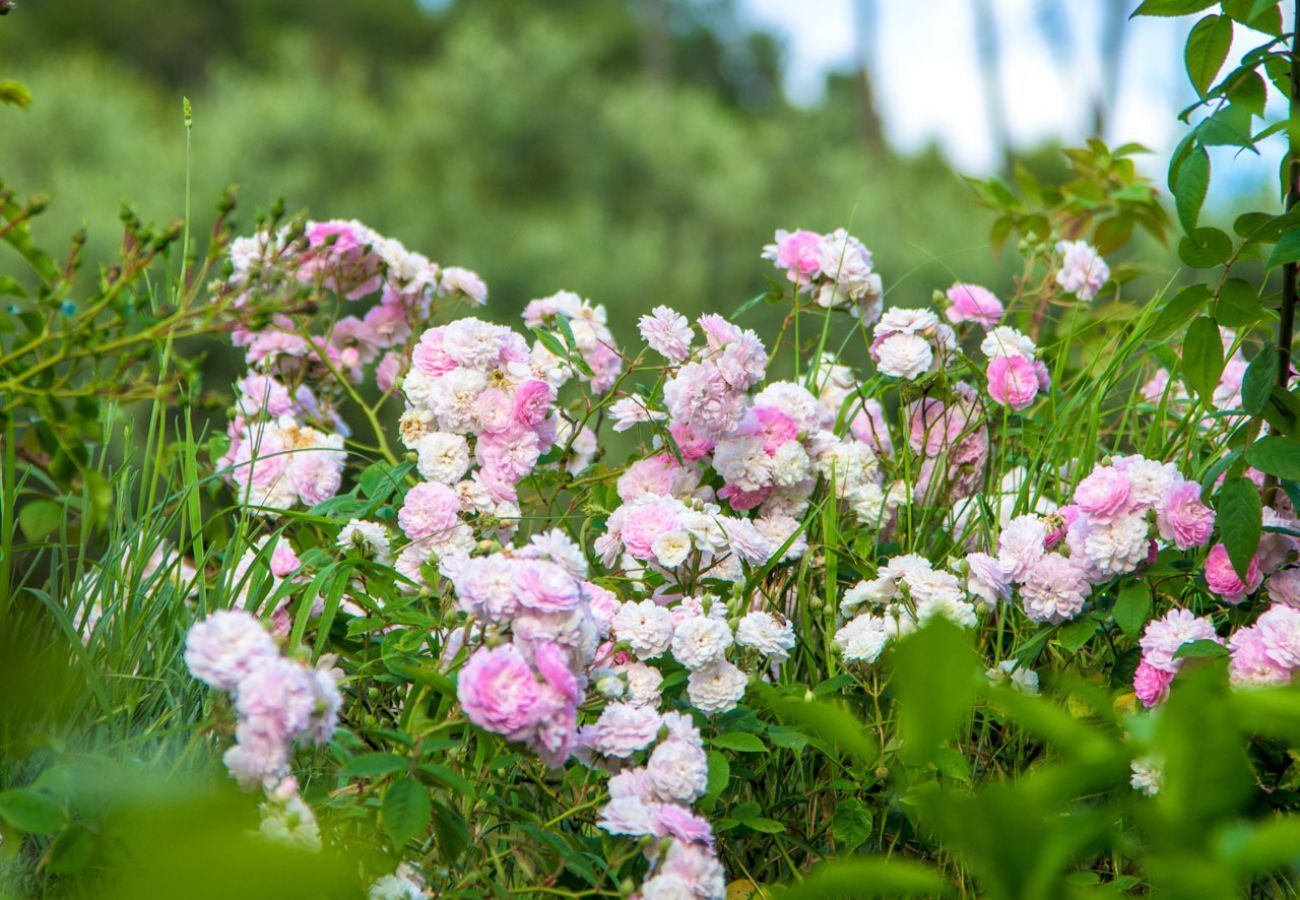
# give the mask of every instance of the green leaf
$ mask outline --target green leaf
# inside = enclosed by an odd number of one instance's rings
[[[64,508],[59,504],[49,500],[39,499],[27,502],[19,511],[18,518],[20,527],[29,541],[38,543],[59,530],[64,518]]]
[[[1181,364],[1186,381],[1208,405],[1225,366],[1222,343],[1217,323],[1211,318],[1200,316],[1193,320],[1188,327],[1183,343]]]
[[[751,817],[740,820],[742,824],[752,829],[763,833],[774,834],[784,833],[786,829],[782,823],[774,819],[762,817]]]
[[[46,868],[51,874],[65,875],[72,874],[84,869],[94,855],[95,847],[95,839],[93,833],[81,825],[73,824],[58,834],[50,846]]]
[[[1222,539],[1234,569],[1244,583],[1247,579],[1247,571],[1258,547],[1262,532],[1262,506],[1258,488],[1250,479],[1240,476],[1225,481],[1217,494],[1216,511]]]
[[[1233,33],[1231,20],[1227,16],[1209,15],[1197,22],[1187,40],[1185,48],[1185,66],[1192,84],[1200,96],[1204,97],[1226,59],[1231,45]]]
[[[428,789],[414,778],[406,777],[392,783],[384,797],[382,808],[384,832],[389,836],[395,849],[400,850],[415,836],[425,831],[429,824],[432,810],[432,804]]]
[[[402,463],[396,466],[391,466],[386,463],[378,462],[367,467],[359,477],[358,482],[364,495],[377,504],[385,502],[403,483],[404,479],[415,467],[410,463]]]
[[[1085,616],[1062,627],[1057,634],[1057,641],[1070,652],[1076,652],[1086,645],[1097,630],[1098,622],[1090,616]]]
[[[1175,197],[1175,204],[1179,219],[1185,231],[1192,233],[1196,228],[1200,212],[1207,194],[1210,180],[1210,166],[1208,152],[1198,143],[1192,145],[1179,161],[1170,185]]]
[[[1139,581],[1131,581],[1122,586],[1111,613],[1116,623],[1124,633],[1130,637],[1136,637],[1142,630],[1151,613],[1152,603],[1150,592],[1146,583]]]
[[[831,860],[816,866],[799,882],[782,886],[772,891],[774,900],[824,900],[829,897],[842,898],[867,898],[907,896],[936,896],[948,893],[949,885],[929,866],[916,862],[866,857],[852,857]]]
[[[32,100],[32,96],[29,89],[22,83],[11,80],[0,81],[0,104],[14,105],[24,109],[28,108]]]
[[[917,631],[898,641],[894,654],[893,688],[897,702],[899,733],[903,741],[902,754],[908,761],[927,762],[966,720],[980,685],[981,669],[972,650],[968,634],[943,617],[934,617]]]
[[[728,785],[730,780],[730,763],[724,755],[716,751],[710,750],[706,753],[707,763],[707,796],[718,797]]]
[[[756,703],[761,703],[783,722],[821,743],[814,745],[829,755],[826,746],[837,748],[852,757],[863,767],[874,765],[879,752],[866,726],[855,716],[836,701],[809,695],[806,689],[794,688],[785,692],[770,686],[758,684],[751,689]]]
[[[1292,228],[1282,233],[1266,261],[1266,269],[1271,269],[1279,265],[1300,261],[1300,228]]]
[[[711,738],[709,744],[714,747],[747,753],[763,753],[768,752],[768,748],[756,735],[745,732],[727,732]]]
[[[845,854],[853,852],[871,836],[873,817],[871,809],[861,801],[851,796],[838,801],[832,818],[832,833],[837,845],[837,851]]]
[[[0,296],[16,296],[21,298],[25,298],[29,295],[24,287],[14,278],[10,276],[0,276]]]
[[[1160,340],[1174,333],[1183,331],[1188,323],[1201,309],[1211,297],[1211,292],[1206,285],[1198,283],[1186,287],[1163,305],[1152,324],[1149,334],[1152,340]]]
[[[375,752],[361,755],[349,760],[339,771],[339,775],[345,778],[362,777],[374,777],[408,770],[411,764],[409,759],[392,753]]]
[[[1180,259],[1186,264],[1195,268],[1214,268],[1222,264],[1232,255],[1232,242],[1226,233],[1214,228],[1197,228],[1180,240],[1178,251]]]
[[[470,844],[470,834],[463,817],[450,807],[440,802],[435,802],[432,807],[432,813],[435,836],[440,854],[449,866],[456,866]]]
[[[1285,480],[1300,482],[1300,441],[1290,438],[1274,435],[1270,435],[1256,442],[1247,449],[1245,455],[1246,461],[1256,469]],[[1272,351],[1266,349],[1261,355],[1273,357]]]
[[[1175,659],[1190,658],[1213,658],[1226,656],[1230,653],[1223,644],[1209,639],[1199,639],[1197,640],[1183,643],[1177,649],[1174,655]]]
[[[1278,355],[1273,351],[1273,347],[1266,347],[1257,353],[1245,370],[1245,374],[1242,378],[1242,407],[1249,415],[1256,416],[1261,414],[1269,403],[1269,396],[1273,391],[1274,382],[1278,380]]]
[[[29,789],[11,789],[0,793],[0,816],[11,826],[19,831],[34,834],[51,834],[61,829],[66,823],[66,815],[57,801],[45,794]]]
[[[1257,291],[1251,284],[1243,279],[1233,278],[1224,283],[1219,291],[1219,298],[1213,310],[1213,318],[1226,327],[1239,328],[1255,324],[1267,318],[1268,314],[1260,303]]]

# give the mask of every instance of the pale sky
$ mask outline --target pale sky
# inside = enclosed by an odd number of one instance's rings
[[[934,140],[961,170],[986,173],[996,166],[996,154],[977,60],[972,0],[876,0],[876,26],[870,64],[877,101],[891,144],[903,151],[918,150]],[[1067,25],[1074,49],[1072,61],[1056,61],[1037,21],[1041,0],[988,0],[995,17],[1002,62],[1001,87],[1012,142],[1026,147],[1053,137],[1072,144],[1088,137],[1092,96],[1100,90],[1101,0],[1046,0]],[[1167,156],[1185,131],[1175,114],[1194,97],[1182,65],[1182,44],[1196,17],[1139,18],[1126,21],[1118,95],[1105,138],[1113,145],[1134,140],[1155,150],[1142,167],[1163,186]],[[786,42],[787,92],[795,102],[817,100],[825,71],[853,67],[855,58],[854,0],[743,0],[742,7],[751,20],[776,32]],[[1264,159],[1220,150],[1212,152],[1215,194],[1237,193],[1275,178],[1280,151]],[[1250,45],[1244,42],[1261,36],[1239,28],[1229,65]]]

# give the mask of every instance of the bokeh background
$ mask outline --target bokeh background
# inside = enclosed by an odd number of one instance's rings
[[[192,173],[195,217],[202,225],[223,187],[239,185],[241,225],[278,198],[317,217],[356,217],[438,261],[478,269],[492,288],[492,316],[509,317],[529,299],[567,287],[609,307],[616,333],[628,337],[637,312],[657,303],[729,312],[765,287],[758,251],[777,227],[849,228],[873,250],[893,302],[912,305],[959,278],[1006,290],[1014,264],[989,250],[986,219],[960,175],[1004,172],[1015,158],[1047,179],[1063,170],[1059,149],[1096,134],[1114,143],[1138,139],[1156,151],[1142,164],[1157,181],[1182,127],[1174,114],[1190,97],[1180,51],[1190,19],[1128,19],[1138,0],[557,0],[539,4],[512,0],[20,0],[13,14],[0,19],[0,76],[27,82],[35,98],[28,112],[6,114],[0,127],[0,176],[22,195],[47,190],[54,200],[38,231],[48,245],[85,224],[90,260],[108,259],[120,238],[116,218],[122,201],[160,224],[182,215],[186,165],[181,96],[193,102]],[[1217,157],[1211,215],[1267,193],[1276,160]],[[1164,284],[1176,259],[1154,244],[1135,251]]]

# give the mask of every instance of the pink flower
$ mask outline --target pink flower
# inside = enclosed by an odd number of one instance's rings
[[[1075,294],[1080,301],[1089,302],[1109,278],[1110,271],[1106,263],[1092,246],[1083,241],[1061,241],[1056,244],[1056,251],[1062,256],[1061,267],[1056,276],[1057,283],[1065,292]]]
[[[680,841],[704,845],[713,848],[714,838],[711,826],[708,821],[692,812],[686,807],[671,803],[663,803],[653,807],[658,833],[675,838]]]
[[[1196,616],[1186,609],[1174,608],[1161,618],[1147,623],[1139,643],[1143,651],[1143,659],[1146,665],[1174,674],[1181,666],[1181,660],[1174,657],[1182,645],[1201,640],[1219,641],[1213,625],[1208,619]]]
[[[1157,510],[1157,527],[1162,538],[1172,541],[1178,549],[1184,550],[1205,545],[1210,538],[1215,522],[1215,513],[1200,500],[1200,486],[1194,482],[1180,481],[1167,490]]]
[[[995,358],[990,362],[987,370],[988,388],[991,397],[995,402],[1021,411],[1032,403],[1039,389],[1038,377],[1032,362],[1022,356],[1013,354]]]
[[[1240,629],[1232,635],[1228,642],[1231,653],[1229,672],[1231,682],[1235,685],[1275,685],[1290,682],[1292,671],[1281,665],[1270,655],[1262,629],[1256,625]]]
[[[640,318],[638,324],[640,333],[650,347],[670,361],[676,363],[684,362],[690,356],[690,345],[694,335],[686,317],[667,306],[656,306],[651,313]]]
[[[1134,677],[1134,690],[1139,700],[1148,708],[1162,702],[1168,695],[1169,686],[1173,679],[1175,673],[1152,666],[1144,658],[1136,670]]]
[[[412,358],[413,366],[429,376],[437,376],[445,374],[457,368],[457,364],[446,352],[444,348],[445,327],[437,327],[424,332],[414,350]]]
[[[375,374],[376,384],[380,391],[386,393],[393,390],[398,377],[401,373],[403,366],[402,358],[394,352],[385,353],[375,368]]]
[[[301,565],[301,561],[287,540],[282,539],[276,545],[270,558],[270,569],[273,575],[278,578],[286,577],[296,571]]]
[[[1128,512],[1131,507],[1131,484],[1128,476],[1114,467],[1097,467],[1078,484],[1073,494],[1074,502],[1083,513],[1087,514],[1092,523],[1105,524],[1113,521]]]
[[[1277,572],[1268,578],[1266,588],[1270,600],[1276,603],[1300,609],[1300,568],[1288,568]]]
[[[539,560],[526,563],[515,567],[514,582],[516,597],[522,606],[539,612],[560,612],[576,609],[582,598],[579,584],[560,566],[554,563]]]
[[[663,496],[671,496],[675,480],[675,471],[680,469],[671,453],[660,453],[645,459],[636,461],[630,465],[617,482],[618,496],[625,502],[629,502],[641,496],[648,494]]]
[[[677,445],[684,460],[689,461],[696,461],[706,456],[715,446],[714,440],[698,433],[688,425],[678,422],[674,422],[669,427],[669,431]]]
[[[622,539],[629,552],[636,558],[645,560],[654,558],[652,546],[656,538],[665,533],[680,530],[681,526],[673,506],[662,502],[647,502],[627,507],[627,516],[622,525]]]
[[[791,233],[777,231],[775,266],[786,270],[789,280],[799,285],[807,285],[820,270],[819,250],[822,236],[808,230],[798,230]]]
[[[674,378],[667,380],[664,389],[664,399],[672,419],[687,426],[699,436],[715,439],[731,432],[741,420],[744,394],[732,387],[717,366],[709,364],[691,363],[683,367]]]
[[[950,322],[955,324],[967,321],[974,321],[988,328],[996,326],[1005,312],[1003,305],[993,293],[985,288],[974,284],[957,283],[948,289],[947,297],[952,304],[945,313]]]
[[[192,674],[212,687],[221,690],[231,690],[262,661],[276,656],[277,652],[271,636],[255,617],[246,612],[238,610],[218,610],[207,618],[193,625],[187,634],[184,659]]]
[[[1230,560],[1225,546],[1219,542],[1210,551],[1206,559],[1204,573],[1208,587],[1225,602],[1235,605],[1241,602],[1249,593],[1253,593],[1262,583],[1262,573],[1257,559],[1252,559],[1248,568],[1246,582],[1239,578]]]
[[[538,380],[528,380],[519,385],[515,390],[513,409],[514,420],[527,427],[534,427],[548,415],[553,397],[552,389],[546,382]]]
[[[892,441],[885,421],[883,406],[874,398],[865,401],[850,423],[850,432],[858,440],[866,444],[880,456],[891,456],[893,452]]]
[[[435,482],[423,482],[410,489],[398,514],[398,523],[404,534],[414,542],[419,542],[442,537],[459,522],[460,501],[456,492],[448,486]]]
[[[798,438],[799,426],[793,418],[778,408],[771,406],[755,406],[749,411],[753,416],[747,416],[735,432],[739,436],[757,436],[763,438],[763,451],[771,457],[784,444]]]
[[[588,742],[595,751],[604,756],[625,759],[654,742],[661,727],[661,714],[651,706],[637,706],[627,703],[610,703],[592,727]]]
[[[483,729],[518,740],[537,723],[542,691],[535,674],[518,649],[511,643],[494,648],[480,647],[463,666],[458,678],[458,698],[468,718]]]
[[[746,491],[733,484],[729,484],[718,490],[716,495],[721,499],[726,500],[735,511],[746,511],[760,506],[772,494],[774,489],[769,485],[752,491]]]

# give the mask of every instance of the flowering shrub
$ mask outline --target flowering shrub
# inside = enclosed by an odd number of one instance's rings
[[[172,325],[224,329],[245,365],[202,477],[189,439],[165,521],[120,537],[100,565],[76,573],[64,619],[89,656],[112,640],[145,649],[131,680],[183,663],[202,699],[182,716],[216,746],[230,782],[255,795],[258,848],[335,863],[370,897],[543,895],[696,898],[763,895],[780,883],[788,896],[968,894],[1020,898],[1160,889],[1177,896],[1224,896],[1294,874],[1300,783],[1293,764],[1300,737],[1300,472],[1290,353],[1296,259],[1287,214],[1238,222],[1238,241],[1196,225],[1200,200],[1184,190],[1215,131],[1203,121],[1176,155],[1172,178],[1186,263],[1229,270],[1267,243],[1286,270],[1278,339],[1256,290],[1239,277],[1135,304],[1124,293],[1131,274],[1114,256],[1136,226],[1163,237],[1166,214],[1122,147],[1073,150],[1074,180],[1057,190],[1020,171],[1015,192],[999,181],[973,183],[979,201],[996,208],[995,244],[1016,235],[1025,265],[1009,293],[954,279],[923,306],[894,303],[887,264],[847,231],[780,230],[755,257],[771,265],[773,288],[733,313],[688,318],[664,303],[634,321],[639,340],[620,347],[605,308],[566,290],[527,303],[518,322],[497,322],[480,276],[435,262],[355,221],[266,223],[210,253],[209,311]],[[56,792],[76,766],[63,760],[26,786],[0,793],[0,821],[37,837],[37,865],[73,873],[108,851],[106,814]],[[1252,9],[1227,4],[1196,27],[1189,59],[1229,22],[1281,32]],[[747,310],[765,300],[785,313],[774,335],[745,327]],[[44,338],[0,357],[37,377]],[[163,606],[179,614],[142,644],[138,619]],[[204,521],[198,481],[228,507]],[[1236,82],[1200,92],[1245,104]],[[6,510],[19,489],[6,464]]]

